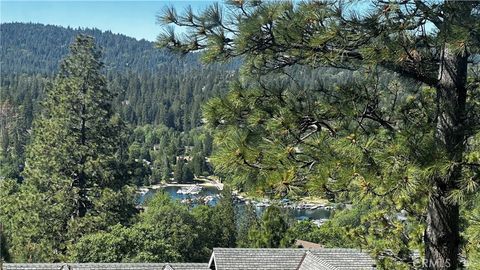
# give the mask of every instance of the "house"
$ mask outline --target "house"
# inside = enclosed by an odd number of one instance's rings
[[[208,267],[212,270],[244,270],[248,269],[265,270],[363,270],[372,270],[376,269],[375,262],[367,253],[354,249],[321,248],[311,249],[278,248],[272,249],[231,248],[230,248],[214,248]]]
[[[39,263],[4,264],[2,269],[9,270],[113,270],[208,270],[376,270],[375,262],[367,253],[354,249],[322,248],[302,249],[304,248],[264,248],[260,249],[252,248],[214,248],[209,263],[73,263],[69,264],[61,263],[49,263],[45,264]]]
[[[210,270],[207,263],[67,263],[5,263],[2,270]]]
[[[323,246],[317,243],[315,243],[307,241],[296,239],[294,245],[294,247],[301,248],[314,249],[318,249],[323,248]]]

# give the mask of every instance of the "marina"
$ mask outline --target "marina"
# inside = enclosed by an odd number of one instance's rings
[[[272,205],[276,205],[284,209],[289,214],[299,221],[306,220],[310,220],[319,226],[325,222],[330,216],[333,207],[329,205],[300,202],[292,201],[288,199],[275,200],[265,199],[257,200],[247,198],[235,192],[232,194],[235,205],[241,212],[248,205],[253,205],[258,215],[261,215],[266,208]],[[157,192],[165,192],[173,199],[185,204],[194,206],[199,205],[208,205],[213,206],[217,204],[220,196],[220,191],[216,186],[186,185],[175,185],[172,184],[164,186],[157,186],[154,188],[143,188],[139,189],[139,196],[138,203],[141,205]]]
[[[186,194],[186,195],[190,194],[195,195],[199,194],[202,190],[202,187],[198,185],[194,185],[194,186],[185,187],[181,187],[178,191],[177,189],[177,194]]]

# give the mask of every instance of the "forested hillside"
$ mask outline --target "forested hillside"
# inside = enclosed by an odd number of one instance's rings
[[[136,262],[203,261],[214,247],[292,247],[296,238],[332,247],[356,247],[369,252],[376,260],[376,269],[414,269],[437,270],[480,269],[480,66],[477,58],[480,51],[480,1],[366,1],[311,1],[227,1],[223,4],[215,3],[204,9],[166,7],[156,16],[161,27],[156,44],[96,30],[14,23],[1,25],[0,144],[0,223],[5,225],[0,249],[7,261],[49,262],[54,261]],[[170,199],[168,193],[158,193],[141,205],[135,192],[147,190],[137,186],[168,182],[188,182],[214,173],[225,183],[216,206],[198,205],[187,197],[182,200],[188,207]],[[335,204],[327,222],[297,222],[284,210],[298,200],[323,202],[326,198]],[[235,202],[245,197],[267,197],[284,202],[282,208],[265,200],[236,209]],[[193,194],[199,186],[191,185],[192,189],[173,192]],[[260,218],[253,206],[267,207]],[[221,189],[221,183],[204,183]]]
[[[228,82],[228,77],[234,74],[237,64],[223,65],[216,64],[205,66],[200,63],[199,54],[180,56],[155,48],[154,43],[143,40],[139,41],[129,37],[109,32],[103,32],[97,29],[73,29],[49,25],[16,23],[1,24],[1,37],[0,45],[2,89],[1,96],[2,100],[10,99],[16,104],[23,102],[25,95],[30,95],[36,100],[43,91],[45,79],[58,70],[60,59],[68,53],[68,46],[77,34],[84,33],[93,36],[102,51],[109,84],[118,95],[116,99],[116,109],[124,115],[129,122],[137,124],[164,124],[177,130],[186,130],[199,125],[199,103],[224,91]]]
[[[210,98],[223,96],[227,92],[229,85],[236,77],[240,63],[239,59],[224,63],[201,64],[200,53],[180,55],[156,48],[154,43],[143,40],[139,41],[126,36],[93,29],[75,29],[41,24],[8,23],[0,25],[1,34],[0,45],[1,57],[0,96],[2,112],[2,149],[0,158],[4,165],[0,171],[4,177],[20,178],[20,173],[23,169],[24,151],[34,117],[39,114],[44,91],[50,85],[54,74],[58,71],[60,61],[68,52],[69,45],[77,34],[84,33],[93,36],[103,54],[104,70],[109,90],[114,93],[113,108],[127,123],[131,132],[126,146],[130,154],[130,165],[143,161],[143,165],[131,172],[137,176],[136,184],[150,184],[173,177],[174,170],[180,171],[175,180],[181,181],[187,176],[212,174],[212,167],[205,163],[205,158],[211,154],[212,144],[212,137],[202,129],[202,115],[201,108]],[[303,79],[296,81],[312,89],[322,84],[352,79],[353,72],[340,72],[334,69],[324,69],[320,72],[309,69],[303,69],[296,74]],[[186,156],[192,160],[187,167],[177,163],[177,156]],[[186,182],[192,178],[186,177]]]
[[[210,98],[224,93],[231,78],[235,76],[238,63],[202,65],[198,54],[181,56],[154,47],[154,43],[143,40],[139,41],[129,37],[93,29],[75,29],[39,24],[7,23],[1,25],[1,63],[0,96],[2,112],[2,164],[9,164],[1,167],[2,175],[17,178],[23,167],[23,149],[29,138],[28,134],[34,117],[39,114],[39,105],[44,96],[45,89],[50,85],[54,73],[58,72],[60,60],[68,53],[69,45],[77,34],[82,33],[93,36],[103,54],[104,70],[109,90],[114,93],[113,108],[127,123],[132,133],[129,137],[128,147],[131,155],[131,163],[144,160],[146,168],[134,170],[133,174],[138,174],[138,184],[145,183],[153,172],[155,182],[166,178],[175,169],[176,157],[186,155],[185,149],[191,150],[188,154],[199,164],[183,169],[194,170],[198,174],[211,172],[211,168],[204,164],[204,157],[208,156],[211,142],[201,129],[201,104]]]
[[[138,204],[137,185],[147,185],[162,181],[189,182],[196,176],[212,174],[212,169],[206,158],[212,154],[212,135],[200,124],[200,103],[207,98],[223,94],[230,79],[235,76],[234,65],[211,65],[198,69],[197,56],[188,58],[171,58],[175,63],[162,69],[126,70],[122,68],[104,71],[105,66],[115,64],[103,64],[102,55],[91,36],[78,34],[69,45],[69,51],[60,61],[58,70],[42,69],[41,65],[31,69],[18,63],[2,75],[0,118],[1,145],[0,160],[0,232],[1,248],[0,261],[27,262],[149,262],[206,261],[213,247],[291,247],[298,235],[308,232],[307,240],[328,237],[327,233],[308,222],[298,223],[276,206],[269,207],[260,218],[251,206],[243,210],[241,217],[235,206],[231,191],[228,187],[224,188],[215,206],[201,205],[193,208],[175,201],[162,192],[147,200],[141,208]],[[26,51],[33,51],[35,39],[40,37],[33,31]],[[20,63],[27,58],[2,55],[2,59],[10,59]],[[34,61],[49,62],[49,56],[41,55]],[[40,34],[45,29],[39,25],[26,25],[38,28]],[[163,113],[157,114],[150,109],[154,106]],[[66,31],[57,27],[45,27],[51,30]],[[11,27],[20,25],[2,25],[2,30]],[[339,238],[333,235],[332,242]]]
[[[102,48],[103,58],[106,71],[131,71],[138,72],[149,71],[154,72],[169,68],[193,69],[198,68],[197,55],[189,55],[180,58],[164,50],[155,49],[153,43],[145,40],[139,40],[119,34],[114,34],[109,31],[103,32],[98,29],[77,29],[48,25],[28,23],[5,23],[0,25],[2,38],[0,42],[1,46],[1,54],[2,74],[15,73],[36,73],[49,74],[58,70],[60,61],[68,52],[69,46],[76,35],[83,33],[94,37],[98,45]]]

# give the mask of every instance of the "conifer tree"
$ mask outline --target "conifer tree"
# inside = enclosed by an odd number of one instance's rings
[[[251,204],[247,204],[241,213],[241,216],[239,217],[238,232],[236,242],[236,246],[240,248],[246,248],[250,246],[249,237],[248,239],[248,234],[250,230],[258,230],[259,223],[255,207]]]
[[[133,193],[125,184],[125,175],[119,165],[121,158],[122,121],[113,113],[111,106],[113,94],[107,90],[105,79],[101,72],[103,65],[100,59],[101,55],[90,36],[79,35],[70,48],[70,53],[62,62],[60,71],[51,87],[47,91],[42,113],[34,122],[32,140],[27,148],[26,165],[24,173],[25,181],[18,193],[14,194],[17,205],[9,213],[11,221],[6,229],[12,240],[12,256],[14,260],[27,261],[51,261],[65,259],[66,249],[85,233],[94,231],[118,223],[127,223],[134,209]]]
[[[235,208],[232,194],[230,189],[226,187],[221,193],[221,197],[218,203],[215,207],[215,211],[212,218],[212,222],[214,225],[216,233],[215,238],[216,236],[215,247],[235,247],[236,239],[236,221]]]
[[[259,248],[274,248],[285,247],[283,241],[289,225],[286,218],[278,206],[269,206],[262,215],[261,221],[259,222],[259,226],[255,226],[250,228],[248,232],[248,239],[245,245],[250,247]]]
[[[182,183],[184,179],[182,178],[185,165],[185,161],[183,157],[179,157],[181,158],[177,158],[177,161],[174,170],[173,175],[174,181],[179,182],[177,183]]]
[[[361,244],[372,251],[386,268],[456,269],[460,266],[459,256],[465,252],[460,233],[461,227],[460,208],[465,206],[479,187],[478,137],[479,132],[478,113],[478,55],[480,47],[480,3],[476,1],[393,1],[373,0],[370,5],[357,1],[310,1],[301,3],[260,1],[227,1],[226,13],[218,3],[195,15],[190,9],[180,16],[173,8],[167,8],[159,18],[161,22],[189,28],[186,40],[177,38],[173,27],[159,35],[158,44],[183,53],[203,49],[205,61],[221,61],[240,56],[244,59],[241,81],[233,84],[231,93],[225,98],[214,98],[207,106],[205,112],[209,124],[219,130],[216,134],[217,150],[216,169],[234,176],[238,183],[252,182],[256,187],[279,191],[283,194],[301,189],[311,193],[335,194],[337,200],[355,201],[366,196],[374,202],[370,214],[363,219],[362,226],[356,232]],[[333,85],[320,81],[310,87],[302,82],[298,71],[307,72],[309,68],[330,67],[344,75],[343,83]],[[425,260],[415,262],[417,248]],[[398,218],[400,212],[405,218]]]

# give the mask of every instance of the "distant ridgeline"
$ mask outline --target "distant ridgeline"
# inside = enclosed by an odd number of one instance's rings
[[[61,59],[68,53],[69,45],[80,32],[95,37],[96,43],[102,50],[108,87],[115,95],[113,108],[128,123],[131,132],[127,144],[130,163],[145,163],[144,169],[134,169],[135,183],[139,185],[156,183],[160,180],[191,181],[195,176],[212,174],[212,168],[206,161],[212,150],[212,138],[207,130],[203,129],[201,107],[210,98],[224,95],[228,90],[230,82],[237,76],[240,65],[240,60],[224,64],[201,65],[198,53],[180,56],[155,48],[154,43],[96,29],[76,29],[47,25],[27,23],[0,23],[0,63],[1,67],[0,86],[0,109],[7,117],[0,118],[0,163],[5,164],[0,172],[5,177],[21,179],[20,174],[23,169],[24,159],[24,148],[28,141],[33,120],[40,110],[40,102],[45,89],[59,68]],[[294,67],[289,71],[296,72],[298,80],[293,87],[308,88],[315,92],[324,84],[330,84],[341,81],[351,80],[353,73],[331,68],[309,69],[302,67]],[[278,73],[269,77],[269,83],[274,84],[281,91],[285,82]]]
[[[1,90],[0,94],[1,100],[8,100],[15,105],[21,105],[28,98],[33,100],[34,111],[36,111],[36,102],[39,98],[48,79],[52,77],[58,69],[60,61],[68,52],[69,45],[75,36],[82,33],[95,37],[97,45],[101,48],[109,85],[118,95],[116,101],[117,109],[127,121],[133,124],[163,124],[176,130],[188,130],[200,124],[200,104],[210,97],[226,92],[228,81],[235,74],[239,64],[235,63],[205,66],[200,63],[198,54],[191,54],[180,56],[155,48],[154,43],[144,40],[139,40],[109,31],[103,32],[97,29],[77,29],[48,25],[28,23],[6,23],[0,25],[1,38],[0,40]]]
[[[69,46],[77,34],[86,34],[94,37],[97,44],[102,50],[106,71],[139,72],[147,71],[152,72],[163,72],[169,69],[180,69],[184,71],[196,70],[201,67],[197,54],[190,54],[180,57],[154,47],[154,43],[143,39],[139,40],[120,34],[115,34],[110,31],[102,31],[98,29],[82,28],[66,28],[58,26],[33,23],[5,23],[0,25],[1,36],[0,45],[2,70],[2,74],[15,73],[36,73],[50,74],[58,69],[59,62],[68,52]]]

